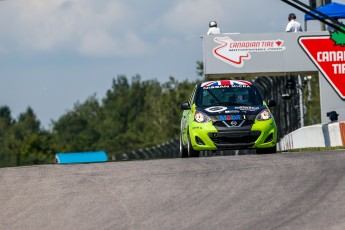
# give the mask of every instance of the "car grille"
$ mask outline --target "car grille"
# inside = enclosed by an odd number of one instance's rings
[[[254,144],[254,143],[260,135],[262,131],[238,131],[234,132],[224,132],[210,133],[208,134],[210,138],[216,145],[219,144],[230,144],[235,146],[237,144]]]
[[[239,127],[251,125],[255,122],[251,120],[239,120],[235,122],[237,123],[236,124],[230,123],[234,121],[217,121],[212,124],[217,128],[232,127]]]

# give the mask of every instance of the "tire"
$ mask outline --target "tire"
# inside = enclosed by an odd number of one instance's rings
[[[259,154],[272,154],[277,152],[276,150],[276,146],[269,148],[260,148],[256,149],[256,153]]]
[[[188,156],[188,150],[183,146],[182,137],[182,133],[180,136],[180,156],[183,158],[187,158]]]
[[[190,138],[189,134],[187,135],[188,137],[188,142],[187,149],[189,158],[190,157],[199,157],[199,155],[200,151],[197,151],[193,149]]]

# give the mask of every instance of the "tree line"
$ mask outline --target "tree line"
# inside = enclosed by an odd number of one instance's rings
[[[129,78],[123,74],[113,79],[111,87],[102,99],[98,100],[95,95],[91,95],[83,102],[76,102],[71,110],[67,112],[57,120],[52,122],[52,127],[49,131],[41,128],[40,122],[31,107],[19,115],[17,119],[13,118],[9,107],[5,105],[0,107],[0,167],[53,163],[57,152],[80,152],[104,150],[109,156],[120,156],[122,153],[156,145],[178,137],[180,126],[181,111],[179,107],[180,103],[187,100],[196,82],[179,81],[172,77],[165,83],[161,83],[156,80],[147,80],[143,81],[139,75]]]

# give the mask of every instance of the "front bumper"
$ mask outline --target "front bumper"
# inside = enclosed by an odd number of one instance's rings
[[[224,129],[218,130],[213,126],[212,122],[202,124],[194,121],[190,127],[189,132],[191,140],[192,145],[194,149],[199,151],[206,150],[223,150],[227,149],[260,148],[266,148],[275,147],[277,140],[277,129],[275,123],[273,119],[270,119],[266,121],[255,121],[249,129],[243,129],[236,127],[231,127]]]

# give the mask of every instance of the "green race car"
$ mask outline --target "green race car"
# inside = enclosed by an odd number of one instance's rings
[[[181,122],[180,147],[180,152],[182,157],[198,157],[200,151],[206,150],[217,151],[215,150],[244,149],[255,148],[257,153],[276,153],[277,131],[277,127],[269,108],[276,105],[275,100],[270,100],[266,103],[262,98],[260,92],[252,82],[240,80],[220,80],[218,81],[210,81],[197,84],[194,89],[189,101],[181,104],[181,108],[183,111]]]

